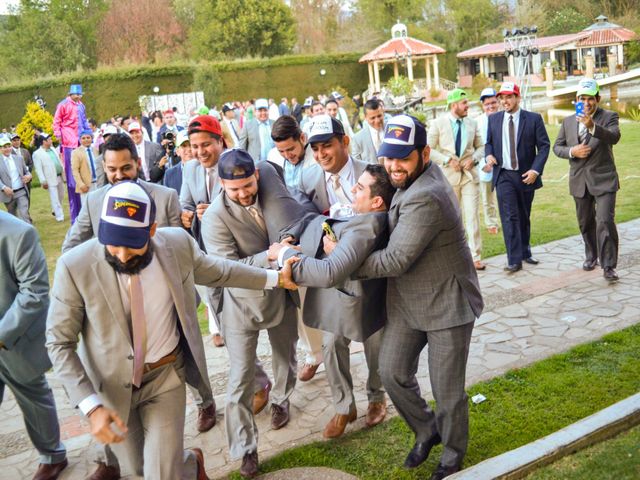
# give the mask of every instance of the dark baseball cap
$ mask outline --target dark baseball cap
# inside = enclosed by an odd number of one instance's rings
[[[230,149],[223,152],[220,156],[218,162],[218,174],[220,179],[233,180],[248,178],[255,174],[256,169],[253,159],[247,151],[240,149]]]
[[[427,136],[425,126],[416,118],[412,116],[404,114],[400,114],[391,118],[387,124],[383,141],[376,156],[383,157],[401,159],[408,157],[412,151],[427,145]]]

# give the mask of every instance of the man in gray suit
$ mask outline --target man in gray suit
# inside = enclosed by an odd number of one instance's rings
[[[570,168],[569,183],[570,193],[574,198],[579,227],[585,244],[585,259],[582,269],[589,271],[595,268],[599,260],[606,280],[613,283],[619,279],[616,271],[618,252],[618,235],[615,223],[615,208],[616,194],[620,187],[612,150],[612,146],[618,143],[620,136],[618,113],[599,108],[600,97],[598,83],[592,79],[582,79],[579,84],[576,97],[585,109],[582,115],[572,115],[564,119],[553,149],[557,157],[569,159]]]
[[[157,143],[143,140],[144,138],[141,125],[137,122],[131,122],[128,127],[128,131],[136,146],[141,165],[142,179],[154,183],[162,183],[163,178],[168,160],[165,150],[162,146]]]
[[[303,305],[304,323],[325,331],[325,363],[334,403],[336,414],[327,425],[323,433],[325,438],[336,438],[343,434],[347,423],[354,421],[357,417],[350,366],[349,343],[353,340],[364,342],[365,356],[369,370],[367,382],[367,394],[369,401],[366,418],[366,425],[372,427],[383,421],[386,415],[386,404],[378,369],[378,362],[382,330],[386,317],[385,305],[386,281],[382,279],[360,281],[349,278],[374,249],[385,245],[387,238],[387,209],[395,192],[383,166],[368,164],[353,190],[354,199],[352,207],[356,215],[343,221],[331,219],[322,215],[318,216],[306,226],[300,237],[300,247],[304,255],[301,261],[293,265],[293,273],[297,283],[301,286],[320,288],[308,288]],[[271,246],[271,251],[283,260],[297,253],[292,248],[280,254],[283,243]],[[323,223],[329,223],[338,241],[336,245],[324,232]]]
[[[221,319],[221,325],[229,355],[233,360],[230,365],[226,402],[225,421],[231,458],[242,458],[241,475],[251,478],[258,473],[257,433],[252,402],[254,391],[257,340],[261,330],[267,330],[272,350],[273,382],[271,414],[271,427],[278,430],[289,422],[289,399],[295,384],[295,346],[297,339],[297,311],[298,297],[279,290],[256,291],[243,289],[225,288]],[[204,215],[202,233],[207,251],[219,256],[267,269],[278,259],[268,256],[269,242],[278,238],[280,232],[300,220],[300,205],[290,195],[276,168],[267,162],[261,162],[257,168],[251,156],[245,150],[233,149],[222,153],[218,163],[218,173],[224,192],[216,198]]]
[[[271,130],[273,123],[269,118],[269,105],[266,99],[262,98],[255,101],[255,118],[246,122],[241,130],[237,147],[247,151],[256,162],[267,160],[269,152],[275,146],[271,137]]]
[[[9,213],[19,218],[28,223],[33,223],[29,214],[29,192],[26,185],[31,181],[32,177],[22,158],[12,154],[12,147],[10,139],[3,134],[0,138],[0,201],[4,203]]]
[[[45,326],[47,313],[49,284],[45,255],[40,245],[37,232],[33,227],[5,212],[0,211],[0,309],[0,404],[6,386],[13,392],[17,403],[23,413],[27,432],[31,441],[40,454],[40,464],[33,480],[55,480],[67,465],[66,450],[60,441],[60,431],[53,395],[44,374],[52,366],[45,348]]]
[[[183,452],[185,408],[185,382],[196,388],[209,381],[203,344],[197,321],[194,282],[213,286],[229,286],[259,290],[277,286],[292,286],[281,272],[268,272],[204,254],[184,230],[179,228],[156,229],[154,202],[145,190],[136,182],[124,181],[111,187],[104,200],[98,236],[67,252],[58,260],[47,324],[47,345],[56,375],[63,383],[72,403],[88,417],[92,434],[98,441],[109,444],[135,475],[143,475],[147,479],[206,479],[203,456],[199,449]],[[113,422],[118,431],[111,428]]]
[[[383,159],[393,185],[398,188],[389,210],[390,239],[386,248],[373,252],[356,273],[357,278],[387,278],[387,321],[380,354],[380,373],[385,387],[398,411],[415,433],[415,444],[404,463],[406,468],[415,468],[426,460],[432,447],[442,441],[444,448],[440,463],[430,479],[439,480],[460,470],[468,441],[468,404],[464,387],[466,364],[474,321],[481,314],[483,303],[476,272],[466,240],[457,200],[451,187],[438,166],[430,162],[425,126],[416,119],[407,115],[399,115],[388,121],[384,141],[378,153]],[[420,353],[427,344],[430,379],[437,410],[435,414],[422,397],[416,377]]]
[[[380,163],[377,154],[377,152],[384,138],[384,123],[385,117],[384,106],[379,100],[374,98],[367,101],[364,105],[364,110],[366,125],[353,137],[351,145],[351,154],[354,159],[374,164]]]

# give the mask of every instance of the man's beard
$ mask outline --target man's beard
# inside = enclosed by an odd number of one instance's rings
[[[394,188],[405,190],[409,188],[414,181],[420,176],[424,169],[424,162],[422,158],[420,158],[415,170],[411,174],[407,174],[406,179],[401,182],[397,182],[390,178],[390,182]]]
[[[133,257],[125,263],[121,262],[117,257],[109,253],[105,245],[105,258],[107,262],[117,273],[129,275],[134,275],[138,274],[152,262],[154,252],[152,243],[149,243],[146,251],[144,254]]]

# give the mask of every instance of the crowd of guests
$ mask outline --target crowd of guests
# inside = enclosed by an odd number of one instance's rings
[[[55,113],[54,131],[61,144],[59,155],[53,150],[51,135],[41,134],[32,162],[43,187],[49,191],[53,216],[62,221],[63,184],[67,184],[73,223],[64,240],[50,291],[44,254],[28,215],[30,171],[26,155],[8,136],[0,137],[0,185],[8,213],[0,212],[0,271],[7,280],[0,291],[0,385],[11,388],[24,414],[29,436],[41,455],[35,480],[56,479],[67,465],[53,398],[43,373],[52,366],[75,407],[89,420],[91,434],[101,443],[91,479],[118,479],[123,468],[148,479],[207,478],[201,449],[183,450],[186,387],[198,405],[197,430],[205,433],[216,424],[216,411],[195,308],[205,302],[214,344],[227,347],[230,359],[224,420],[230,457],[241,460],[240,473],[247,479],[259,474],[258,433],[254,417],[269,405],[272,429],[285,428],[290,418],[290,397],[297,381],[310,381],[323,361],[336,413],[322,431],[325,438],[339,438],[357,415],[349,357],[350,342],[363,342],[368,371],[366,425],[373,427],[385,419],[387,394],[416,437],[403,465],[408,469],[422,465],[436,444],[444,447],[432,480],[442,479],[461,469],[468,442],[468,410],[464,376],[473,326],[484,306],[476,271],[487,267],[480,261],[479,207],[486,200],[485,221],[490,233],[498,233],[496,203],[507,249],[509,275],[539,261],[531,256],[529,216],[551,146],[541,116],[521,109],[519,86],[505,81],[498,91],[487,89],[480,95],[484,113],[478,121],[469,118],[467,93],[457,88],[448,94],[449,113],[426,126],[411,115],[387,116],[379,99],[364,102],[364,126],[354,135],[348,118],[342,120],[337,95],[309,105],[310,115],[299,120],[284,98],[275,111],[265,98],[251,103],[235,124],[236,105],[225,104],[220,118],[202,110],[182,128],[173,110],[144,119],[116,118],[99,130],[85,116],[80,85],[74,85]],[[601,264],[606,280],[616,281],[617,235],[611,213],[619,186],[611,149],[619,138],[617,114],[600,109],[598,83],[585,78],[578,87],[577,100],[585,106],[581,114],[567,117],[553,149],[558,156],[570,159],[571,187],[586,248],[585,271]],[[416,377],[420,352],[428,345],[429,376],[436,404],[436,412],[422,398]],[[271,349],[272,378],[255,354],[260,330],[267,330]],[[296,351],[299,342],[305,352],[304,366],[298,371]]]

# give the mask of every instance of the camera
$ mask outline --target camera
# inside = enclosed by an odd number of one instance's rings
[[[174,166],[179,161],[175,151],[176,147],[175,143],[176,137],[174,133],[170,131],[167,131],[162,134],[162,139],[167,157],[168,162],[170,166]]]

